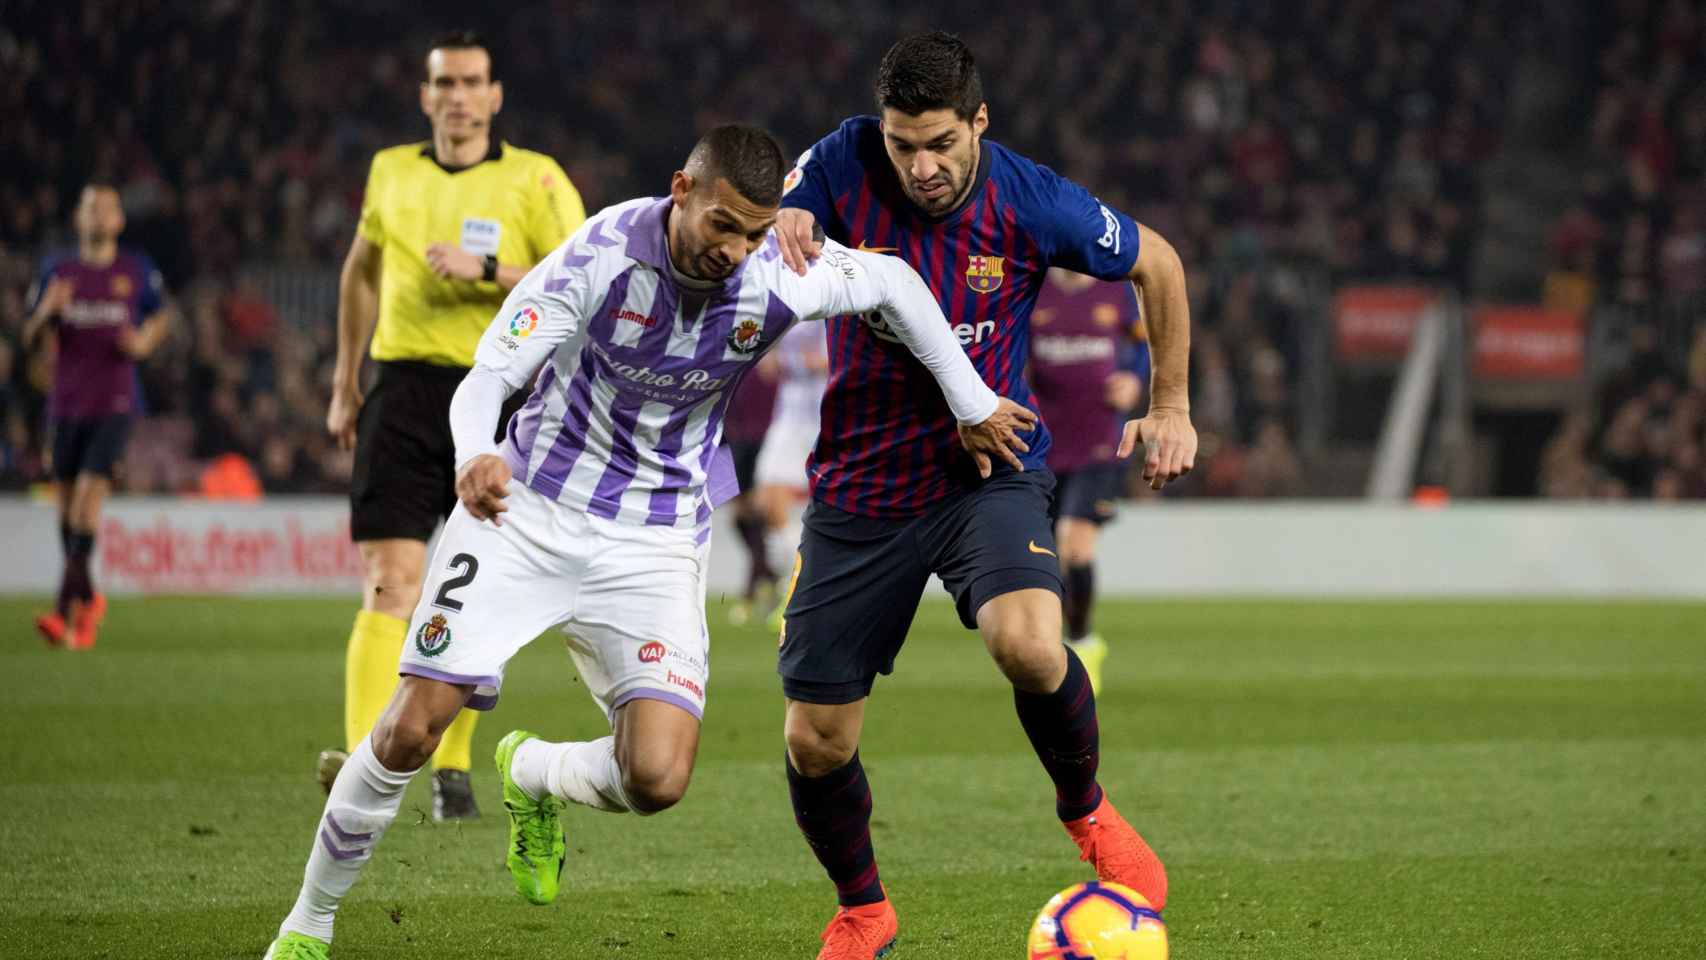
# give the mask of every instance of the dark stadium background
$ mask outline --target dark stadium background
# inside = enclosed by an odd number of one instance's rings
[[[266,492],[343,492],[350,467],[322,430],[333,354],[335,272],[352,234],[368,159],[377,148],[427,135],[415,105],[421,44],[448,24],[471,23],[491,36],[507,94],[499,134],[559,159],[592,209],[659,191],[698,130],[734,118],[767,124],[798,152],[849,113],[869,111],[872,65],[894,36],[938,25],[961,31],[981,57],[993,121],[990,135],[1059,168],[1170,237],[1188,265],[1195,331],[1192,386],[1204,460],[1179,497],[1356,495],[1362,493],[1397,366],[1393,357],[1358,357],[1335,338],[1336,293],[1355,284],[1416,284],[1439,292],[1465,317],[1479,304],[1532,304],[1581,318],[1579,368],[1515,385],[1468,376],[1467,439],[1435,421],[1415,481],[1460,495],[1706,498],[1706,332],[1706,42],[1701,4],[1679,1],[1598,3],[1156,2],[753,4],[738,1],[517,4],[497,16],[470,6],[383,2],[8,2],[0,42],[6,169],[0,196],[0,486],[19,488],[42,481],[44,362],[17,349],[25,293],[42,254],[64,246],[78,189],[92,175],[120,183],[131,222],[125,239],[160,262],[183,319],[169,345],[143,369],[151,417],[136,431],[120,486],[132,492],[196,492],[219,456],[241,456]]]

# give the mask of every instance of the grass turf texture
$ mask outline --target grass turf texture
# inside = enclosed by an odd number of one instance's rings
[[[1706,606],[1458,603],[1104,603],[1098,620],[1112,647],[1101,714],[1103,783],[1169,862],[1172,890],[1167,916],[1176,958],[1698,958],[1706,933]],[[71,654],[41,649],[26,626],[33,603],[0,601],[7,748],[0,756],[0,957],[258,958],[293,899],[323,800],[311,776],[315,753],[339,736],[343,645],[354,609],[348,600],[149,600],[117,601],[95,652]],[[501,705],[478,728],[476,782],[486,819],[468,826],[433,825],[423,776],[341,914],[334,957],[811,958],[833,894],[794,826],[781,767],[780,702],[772,639],[761,628],[731,628],[715,608],[711,705],[696,778],[683,806],[650,820],[569,809],[570,864],[556,905],[531,908],[513,893],[503,865],[504,826],[489,758],[497,737],[521,724],[560,740],[605,732],[558,642],[540,640],[513,662]],[[972,636],[939,604],[926,607],[893,676],[877,684],[862,750],[876,795],[874,842],[902,923],[896,958],[1020,958],[1030,917],[1053,892],[1088,875],[1052,814],[1052,792],[1013,718],[1009,691]]]

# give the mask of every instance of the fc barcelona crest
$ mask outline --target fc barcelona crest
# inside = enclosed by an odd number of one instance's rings
[[[741,354],[750,354],[759,347],[763,328],[761,323],[752,319],[746,319],[737,323],[730,332],[727,343],[730,349]]]
[[[425,657],[434,657],[442,653],[450,644],[451,634],[446,618],[441,614],[434,614],[428,622],[422,624],[416,634],[415,641],[418,652]]]
[[[990,293],[1000,288],[1004,279],[1004,257],[975,255],[969,257],[966,273],[966,280],[969,287],[977,293]]]
[[[131,278],[123,274],[117,274],[112,277],[110,286],[113,296],[119,298],[128,298],[133,290],[133,284]]]

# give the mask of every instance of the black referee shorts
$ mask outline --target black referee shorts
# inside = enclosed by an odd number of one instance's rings
[[[359,415],[350,497],[352,539],[358,542],[383,539],[410,539],[426,541],[454,506],[454,447],[448,420],[450,401],[468,369],[408,361],[381,361],[375,382],[367,394]],[[510,416],[525,402],[525,390],[508,398],[499,420],[500,439]]]

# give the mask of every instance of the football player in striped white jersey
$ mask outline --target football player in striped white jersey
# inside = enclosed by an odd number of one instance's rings
[[[788,164],[775,140],[757,128],[729,124],[707,133],[672,179],[669,197],[629,201],[598,213],[515,287],[484,337],[451,406],[459,500],[433,557],[400,666],[403,681],[370,737],[353,752],[331,789],[298,899],[267,956],[320,958],[328,951],[335,911],[399,809],[404,789],[460,708],[489,709],[497,701],[507,660],[542,631],[560,628],[587,688],[610,718],[612,735],[588,742],[549,743],[518,729],[502,739],[497,758],[511,822],[509,864],[519,893],[541,905],[555,898],[565,845],[557,810],[562,800],[613,812],[657,813],[681,800],[692,772],[709,678],[704,576],[711,509],[734,494],[731,463],[718,449],[722,415],[735,382],[796,322],[873,311],[932,374],[960,425],[965,448],[986,476],[996,456],[1017,467],[1036,415],[991,391],[972,366],[926,285],[903,260],[829,244],[803,277],[786,267],[772,233]],[[540,371],[528,404],[510,421],[504,443],[491,443],[502,400]]]

